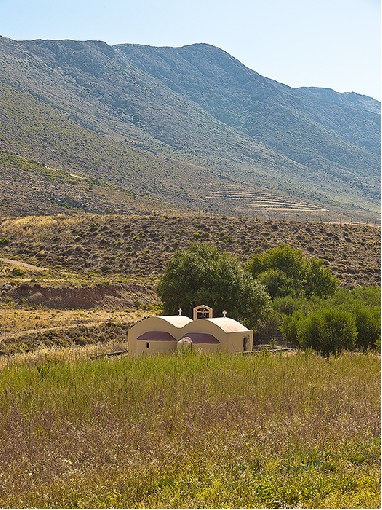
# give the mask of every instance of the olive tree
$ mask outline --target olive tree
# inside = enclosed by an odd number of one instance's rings
[[[270,298],[264,287],[259,283],[246,271],[242,267],[236,258],[227,253],[222,253],[213,245],[206,243],[193,243],[186,249],[178,249],[168,263],[157,288],[157,292],[163,303],[164,313],[175,314],[180,306],[186,315],[191,316],[193,307],[203,304],[213,307],[217,314],[221,314],[223,310],[227,311],[229,316],[244,323],[251,328],[257,325],[266,315],[270,309]]]

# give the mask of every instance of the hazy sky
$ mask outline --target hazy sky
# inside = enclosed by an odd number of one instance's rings
[[[125,43],[135,43],[159,46],[179,46],[200,42],[210,43],[227,51],[247,66],[263,75],[294,87],[299,86],[330,87],[340,92],[353,91],[381,99],[380,80],[381,69],[380,60],[380,0],[98,0],[0,0],[0,34],[13,39],[92,39],[103,40],[110,44]]]

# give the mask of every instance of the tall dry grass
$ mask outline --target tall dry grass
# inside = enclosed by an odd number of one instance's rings
[[[380,359],[374,354],[348,354],[327,360],[311,353],[300,353],[290,357],[262,354],[249,357],[226,355],[180,355],[135,359],[68,360],[48,357],[33,364],[11,364],[0,371],[0,507],[123,507],[127,508],[242,507],[379,508]]]

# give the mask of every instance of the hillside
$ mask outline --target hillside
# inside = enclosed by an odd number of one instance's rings
[[[192,200],[198,201],[198,191],[211,183],[204,176],[203,168],[172,157],[135,148],[125,141],[98,133],[95,128],[89,129],[74,121],[61,111],[23,91],[16,91],[9,87],[0,84],[0,154],[2,173],[2,214],[29,214],[38,213],[45,209],[51,214],[67,208],[101,213],[114,212],[132,212],[125,204],[132,195],[140,198],[134,201],[133,210],[146,204],[146,210],[151,209],[144,197],[149,195],[152,208],[161,208],[161,204],[167,197],[178,206]],[[180,195],[186,175],[193,175],[186,198]],[[99,186],[114,190],[106,204]],[[81,191],[84,185],[92,192],[87,199]],[[47,196],[48,188],[52,189],[51,198]],[[73,180],[79,183],[73,188]],[[59,201],[65,201],[65,208]]]
[[[116,345],[110,349],[125,348],[127,325],[148,314],[158,313],[161,306],[156,291],[158,280],[171,256],[177,248],[186,247],[192,242],[208,241],[220,249],[236,255],[244,263],[252,254],[283,243],[303,249],[306,255],[320,257],[339,279],[341,286],[350,288],[380,284],[380,229],[370,225],[348,224],[311,223],[285,221],[262,221],[251,218],[226,217],[167,213],[153,213],[149,215],[139,214],[106,215],[80,214],[14,218],[1,218],[0,223],[0,305],[2,321],[0,336],[0,355],[27,352],[44,347],[59,346],[64,347],[96,343],[107,344],[111,339]]]
[[[82,285],[99,280],[110,283],[148,281],[155,282],[162,272],[168,260],[177,248],[186,246],[195,241],[206,241],[215,244],[219,249],[233,253],[243,261],[247,260],[253,253],[285,243],[303,249],[305,253],[325,260],[328,266],[339,278],[343,286],[371,285],[379,283],[380,251],[380,229],[372,226],[361,225],[267,221],[246,218],[158,214],[146,215],[59,215],[52,217],[3,218],[0,227],[0,256],[47,269],[48,281],[54,273],[56,282],[70,284],[70,275],[76,275]],[[26,278],[44,278],[44,272],[36,273],[27,269],[22,270]],[[6,264],[2,272],[3,278],[12,277],[11,265],[7,271]]]
[[[68,208],[99,213],[183,208],[236,214],[293,216],[300,212],[318,219],[324,212],[329,217],[343,216],[373,219],[378,218],[379,198],[379,103],[363,96],[316,89],[294,89],[260,76],[220,49],[207,45],[194,45],[181,48],[156,48],[132,45],[109,46],[101,41],[16,41],[0,38],[1,77],[0,148],[3,152],[1,167],[6,178],[5,194],[30,196],[31,184],[35,191],[33,196],[13,207],[9,198],[0,207],[2,214],[54,213]],[[92,197],[84,191],[78,193],[62,178],[45,171],[43,182],[34,164],[82,177],[82,187],[92,184]],[[29,168],[28,179],[14,179],[16,158],[21,158]],[[58,197],[48,198],[46,191],[54,186]],[[98,185],[108,188],[107,200]]]
[[[316,170],[324,164],[323,157],[327,152],[327,159],[336,164],[358,167],[366,173],[363,159],[370,148],[376,156],[379,148],[379,105],[377,101],[355,94],[339,94],[330,89],[292,88],[264,77],[249,69],[221,49],[205,44],[197,44],[178,48],[160,48],[138,45],[122,45],[116,46],[134,65],[159,79],[175,91],[189,97],[222,122],[262,142],[267,146],[280,151],[293,160],[303,164],[307,163]]]

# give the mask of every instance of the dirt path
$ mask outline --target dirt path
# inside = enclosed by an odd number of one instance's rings
[[[40,267],[30,264],[22,262],[17,260],[0,257],[0,262],[2,262],[6,264],[11,265],[18,268],[23,269],[29,270],[37,272],[47,272],[49,268]]]

